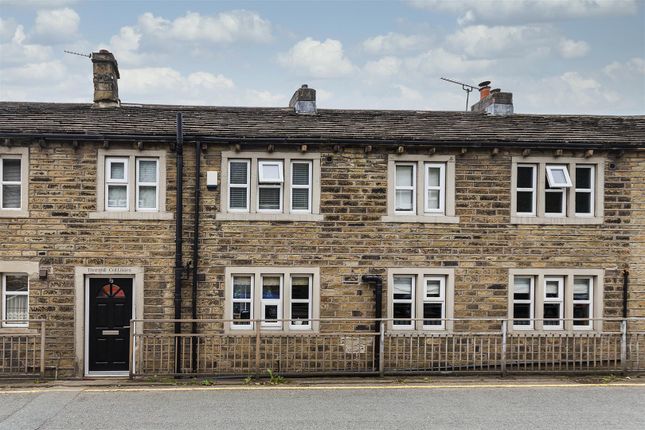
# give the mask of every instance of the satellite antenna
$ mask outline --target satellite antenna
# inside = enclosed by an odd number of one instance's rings
[[[456,84],[461,85],[462,89],[466,92],[466,109],[464,110],[468,111],[469,98],[470,92],[471,92],[476,89],[478,89],[478,87],[453,80],[442,77],[439,79]],[[491,83],[487,81],[481,83],[480,86],[485,86]]]
[[[88,58],[92,58],[92,55],[90,54],[84,54],[72,51],[66,50],[64,50],[64,52],[69,54],[86,57]]]

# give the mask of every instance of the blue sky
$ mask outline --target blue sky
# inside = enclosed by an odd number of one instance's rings
[[[63,54],[64,49],[88,53],[104,48],[115,53],[121,71],[120,96],[123,103],[147,103],[264,106],[286,106],[293,91],[304,82],[317,89],[319,108],[462,110],[466,99],[461,89],[438,79],[443,76],[473,84],[487,79],[502,90],[513,92],[517,113],[645,114],[645,2],[637,0],[519,0],[296,1],[146,1],[0,0],[0,100],[90,102],[92,94],[90,59]]]

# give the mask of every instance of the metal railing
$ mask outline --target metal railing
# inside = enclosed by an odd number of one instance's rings
[[[45,372],[46,332],[45,320],[0,320],[0,378],[29,377],[39,376],[44,378]]]
[[[151,376],[239,376],[260,375],[270,369],[283,375],[325,375],[465,373],[577,373],[645,371],[645,318],[593,320],[602,323],[604,330],[556,330],[526,331],[512,330],[509,319],[446,319],[442,322],[450,330],[397,330],[392,319],[331,319],[308,320],[316,330],[299,330],[281,331],[264,327],[259,330],[231,330],[232,320],[215,319],[193,320],[156,319],[132,320],[130,377]],[[173,329],[176,322],[182,323],[183,334],[174,334]],[[278,320],[279,325],[290,327],[290,320]],[[253,327],[261,327],[262,320],[250,321]],[[192,323],[197,325],[197,333],[191,333]]]

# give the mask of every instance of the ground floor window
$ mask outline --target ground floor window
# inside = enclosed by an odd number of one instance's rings
[[[232,331],[237,330],[255,330],[258,325],[261,330],[293,331],[302,330],[316,330],[318,326],[317,320],[319,313],[319,292],[320,288],[319,273],[318,268],[266,268],[232,267],[226,269],[226,292],[228,329]]]
[[[1,303],[3,327],[27,327],[29,316],[29,285],[27,273],[1,273],[2,294],[2,299]]]

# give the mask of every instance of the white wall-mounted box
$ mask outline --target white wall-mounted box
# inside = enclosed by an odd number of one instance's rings
[[[218,186],[218,172],[216,171],[207,171],[207,173],[206,184],[208,188],[213,188]]]

